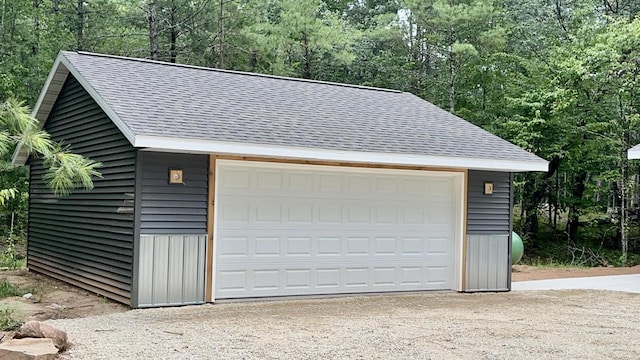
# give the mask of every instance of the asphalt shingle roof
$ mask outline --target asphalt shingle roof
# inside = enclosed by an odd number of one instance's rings
[[[540,158],[478,127],[411,94],[395,91],[219,70],[85,53],[64,52],[63,55],[135,135],[157,136],[197,140],[202,139],[216,141],[350,151],[540,162]]]

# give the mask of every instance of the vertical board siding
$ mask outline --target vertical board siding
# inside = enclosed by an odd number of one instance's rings
[[[204,303],[205,261],[204,257],[207,234],[201,235],[140,235],[140,244],[138,302],[138,307],[167,306]]]
[[[508,276],[509,270],[509,261],[508,246],[510,239],[510,235],[469,235],[467,248],[468,254],[468,259],[466,271],[466,291],[503,291],[509,289],[509,280]]]
[[[506,234],[510,233],[511,215],[511,173],[503,172],[473,171],[469,170],[468,189],[467,224],[467,234]],[[484,182],[492,182],[494,186],[494,193],[490,195],[484,195]]]
[[[140,234],[207,234],[208,163],[208,155],[141,152],[142,174],[140,229]],[[183,173],[183,184],[169,184],[169,169],[181,169]]]
[[[45,129],[55,141],[63,141],[72,151],[102,163],[101,171],[103,178],[94,179],[95,188],[91,191],[75,190],[70,196],[56,197],[49,189],[43,177],[46,173],[42,160],[35,158],[30,159],[30,185],[28,239],[28,266],[30,270],[48,275],[130,305],[132,278],[134,188],[135,166],[135,150],[91,97],[73,77],[69,75],[45,125]]]

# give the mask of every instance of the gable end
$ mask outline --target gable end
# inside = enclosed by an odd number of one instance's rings
[[[43,178],[46,172],[41,159],[30,159],[30,186],[28,240],[28,266],[31,270],[62,280],[129,305],[132,279],[135,158],[136,151],[129,142],[82,86],[72,75],[65,82],[46,122],[44,128],[51,136],[54,141],[63,141],[65,146],[70,146],[70,151],[83,155],[104,164],[99,170],[104,178],[93,179],[95,187],[92,191],[76,190],[70,196],[58,197],[53,194]]]

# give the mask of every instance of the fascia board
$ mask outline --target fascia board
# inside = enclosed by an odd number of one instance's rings
[[[548,162],[542,159],[535,161],[507,160],[420,155],[346,151],[322,149],[226,142],[190,139],[137,135],[133,147],[144,148],[148,151],[180,152],[245,156],[269,157],[287,159],[311,160],[362,163],[411,166],[439,167],[484,170],[509,172],[548,171]]]

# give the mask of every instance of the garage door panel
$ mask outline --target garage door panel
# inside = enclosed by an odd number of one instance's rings
[[[407,176],[403,177],[371,174],[346,174],[339,170],[332,171],[328,170],[320,174],[316,172],[298,172],[294,170],[288,170],[284,172],[277,170],[263,170],[251,168],[241,169],[232,169],[221,175],[216,188],[224,191],[225,195],[243,195],[248,188],[255,196],[263,196],[317,198],[316,194],[333,195],[346,195],[353,199],[366,199],[379,198],[383,200],[391,200],[396,199],[423,200],[436,196],[448,196],[451,181],[451,177],[433,177],[428,184],[424,183],[424,176]]]
[[[284,289],[289,290],[293,289],[298,290],[309,290],[311,287],[311,269],[284,269],[284,275],[285,280]]]
[[[221,222],[228,224],[236,223],[241,224],[245,224],[249,222],[251,217],[250,215],[251,211],[250,199],[246,198],[238,199],[234,199],[231,201],[228,197],[224,197],[219,200],[224,202],[225,206],[220,208],[218,216]]]
[[[338,257],[342,255],[342,237],[335,235],[337,236],[321,236],[317,237],[317,241],[316,254],[318,256],[328,257],[332,256],[334,257]]]
[[[221,236],[218,242],[218,249],[219,257],[223,259],[233,257],[233,258],[242,257],[246,257],[250,256],[250,251],[249,238],[245,236]]]
[[[341,283],[340,268],[316,268],[316,288],[320,290],[325,289],[336,289],[340,287]]]
[[[422,231],[407,231],[404,236],[397,236],[394,231],[384,231],[379,235],[364,236],[356,231],[344,231],[341,235],[334,230],[310,229],[315,233],[310,236],[308,231],[300,229],[293,231],[288,235],[282,235],[282,229],[267,229],[263,230],[248,230],[244,232],[244,236],[236,236],[240,232],[236,230],[219,231],[217,238],[217,249],[218,257],[222,258],[233,257],[281,257],[285,258],[298,256],[313,257],[320,257],[352,255],[372,257],[388,256],[402,258],[409,256],[422,256],[434,254],[450,255],[451,239],[440,237],[429,237]]]
[[[285,257],[298,256],[303,256],[308,257],[312,255],[312,238],[309,236],[305,237],[288,237],[286,240],[286,248]]]
[[[291,295],[310,295],[315,294],[417,290],[437,290],[448,285],[449,269],[445,266],[427,266],[385,265],[380,267],[364,266],[338,266],[298,267],[292,266],[277,270],[255,268],[257,269],[224,270],[219,273],[218,295],[222,298],[248,297]]]
[[[280,190],[283,188],[283,174],[281,171],[273,170],[256,170],[254,180],[255,178],[255,189],[260,190],[266,190],[270,192]]]
[[[281,242],[281,238],[276,236],[255,236],[253,244],[255,245],[253,255],[255,257],[266,257],[270,258],[277,257],[281,256],[281,248],[280,244]]]
[[[314,171],[269,165],[266,169],[234,163],[218,167],[218,174],[224,181],[218,181],[215,246],[215,299],[249,297],[414,290],[451,289],[454,213],[452,176],[427,176],[424,172],[393,174],[375,171],[346,172],[325,167],[307,167]]]
[[[251,169],[233,168],[226,168],[224,173],[220,173],[218,181],[218,187],[222,189],[230,190],[246,190],[250,188],[251,184],[250,180],[251,176]]]
[[[373,252],[375,256],[386,255],[396,255],[398,252],[398,239],[393,237],[375,237],[374,242],[374,252]]]
[[[267,269],[265,270],[254,270],[253,275],[254,280],[254,284],[253,288],[257,290],[266,291],[276,291],[280,288],[279,279],[279,270]]]
[[[351,193],[360,194],[370,194],[372,191],[372,186],[371,184],[373,179],[369,176],[363,175],[348,175],[346,178],[347,185],[346,188],[347,192]]]

